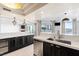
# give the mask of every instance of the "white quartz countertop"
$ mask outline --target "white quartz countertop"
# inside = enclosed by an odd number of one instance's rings
[[[42,36],[35,36],[34,39],[39,40],[45,42],[47,42],[55,44],[66,47],[71,48],[77,50],[79,50],[79,41],[70,40],[69,41],[71,41],[71,45],[59,42],[58,42],[54,40],[55,41],[47,40],[47,39],[52,37],[48,36],[44,36],[40,35]],[[64,39],[65,40],[67,39],[62,38],[60,39],[63,40]],[[68,41],[68,40],[67,40],[67,41]]]
[[[0,33],[0,39],[2,39],[9,38],[22,36],[32,35],[34,35],[27,32],[18,32],[16,33]]]

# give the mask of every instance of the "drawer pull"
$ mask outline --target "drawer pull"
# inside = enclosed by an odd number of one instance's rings
[[[60,48],[60,46],[55,46],[58,48]]]
[[[52,43],[51,46],[54,46]]]

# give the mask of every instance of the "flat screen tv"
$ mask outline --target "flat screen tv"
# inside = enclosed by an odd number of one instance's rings
[[[25,29],[25,25],[21,25],[21,29]]]
[[[60,26],[60,22],[56,22],[55,25],[56,26]]]

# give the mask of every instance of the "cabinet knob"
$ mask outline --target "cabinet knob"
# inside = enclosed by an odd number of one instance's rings
[[[60,48],[60,46],[55,46],[58,48]]]
[[[51,44],[51,46],[54,46],[54,44]]]

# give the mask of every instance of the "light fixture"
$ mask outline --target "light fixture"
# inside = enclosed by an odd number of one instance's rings
[[[67,13],[65,12],[64,14],[65,16],[63,20],[61,21],[69,21],[69,18],[66,17]]]
[[[13,25],[16,25],[17,21],[16,23],[15,16],[13,22],[12,20]]]
[[[21,3],[1,3],[5,6],[13,9],[22,9],[23,8],[23,4]]]
[[[26,22],[24,18],[23,24],[24,24],[25,26]]]

